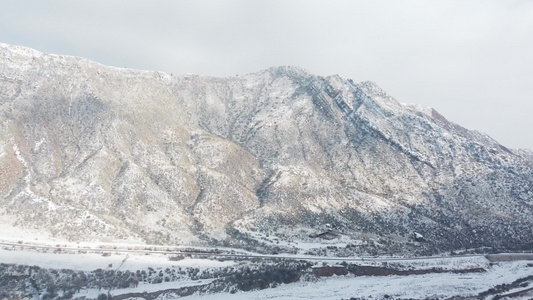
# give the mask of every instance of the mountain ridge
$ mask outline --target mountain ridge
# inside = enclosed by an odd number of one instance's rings
[[[254,229],[267,234],[280,227],[288,237],[300,238],[329,224],[351,237],[371,236],[376,239],[386,236],[386,245],[371,246],[381,251],[411,248],[411,232],[420,232],[432,242],[417,247],[432,252],[468,247],[527,247],[532,236],[533,178],[531,155],[526,151],[509,150],[486,135],[465,129],[447,120],[435,111],[401,104],[372,82],[357,83],[336,75],[325,77],[314,75],[298,67],[273,67],[251,74],[222,78],[193,75],[174,76],[159,72],[108,67],[82,58],[43,54],[37,51],[0,44],[0,57],[3,67],[0,79],[0,156],[2,213],[18,220],[17,226],[36,228],[73,240],[131,239],[155,244],[220,243],[242,243],[242,233]],[[244,243],[254,244],[248,236]],[[301,230],[290,229],[295,223]]]

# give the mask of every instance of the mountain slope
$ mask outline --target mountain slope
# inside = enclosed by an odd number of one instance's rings
[[[422,246],[431,251],[487,246],[512,249],[529,247],[533,236],[533,162],[527,151],[513,152],[485,135],[465,129],[448,121],[434,110],[399,103],[371,82],[356,83],[336,76],[320,77],[294,67],[278,67],[243,76],[217,78],[189,75],[176,77],[158,72],[140,71],[107,67],[82,58],[45,54],[26,48],[0,44],[0,181],[1,213],[19,227],[35,228],[74,240],[111,240],[129,239],[163,244],[239,242],[235,238],[247,230],[269,232],[277,228],[305,228],[318,231],[327,224],[350,237],[370,236],[386,238],[388,244],[379,248],[384,251],[393,250],[396,241],[406,244],[413,232],[419,232],[430,242]]]

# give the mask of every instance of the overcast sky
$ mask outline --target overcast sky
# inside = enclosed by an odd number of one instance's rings
[[[317,75],[336,74],[359,81],[372,80],[401,102],[415,103],[434,108],[450,120],[468,128],[485,132],[507,147],[533,149],[533,0],[516,1],[512,0],[403,1],[355,1],[268,0],[188,1],[99,1],[52,1],[0,0],[0,42],[32,47],[40,51],[86,57],[108,65],[163,71],[176,74],[193,73],[204,75],[227,76],[255,72],[271,66],[286,65],[300,66]]]

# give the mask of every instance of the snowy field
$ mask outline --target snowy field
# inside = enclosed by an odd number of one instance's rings
[[[201,258],[185,258],[175,261],[171,261],[172,254],[153,253],[149,254],[135,253],[121,253],[119,249],[109,249],[105,254],[99,253],[79,253],[57,253],[50,249],[42,250],[17,250],[6,248],[0,250],[0,263],[7,263],[37,266],[44,268],[62,268],[85,271],[91,271],[97,269],[117,269],[120,265],[120,270],[128,270],[133,271],[150,267],[166,268],[179,267],[183,268],[192,267],[200,268],[205,267],[228,267],[237,263],[230,260],[223,261]],[[422,258],[414,259],[394,257],[380,257],[376,258],[370,257],[361,258],[349,257],[345,258],[290,254],[281,254],[272,256],[264,256],[265,258],[276,257],[298,260],[308,260],[317,263],[325,262],[331,264],[337,264],[343,261],[354,262],[360,265],[383,267],[385,263],[389,267],[399,270],[414,270],[434,268],[440,268],[446,270],[455,269],[488,268],[489,261],[480,255],[468,257],[454,257]],[[262,255],[247,251],[240,251],[239,254],[253,255],[257,257],[264,257]],[[226,250],[234,250],[230,248]]]
[[[190,300],[202,300],[229,299],[233,300],[274,299],[280,300],[285,299],[311,299],[332,300],[349,299],[353,297],[360,297],[378,299],[389,298],[412,298],[416,299],[435,298],[441,299],[453,296],[474,296],[499,284],[510,283],[517,279],[533,275],[533,267],[528,267],[526,262],[505,262],[494,266],[485,273],[460,274],[448,273],[401,276],[386,276],[382,277],[364,276],[357,277],[352,275],[344,276],[324,277],[315,281],[301,282],[280,286],[276,288],[257,291],[206,295],[194,295],[186,298]],[[529,294],[521,298],[512,299],[532,299],[533,295]]]
[[[231,261],[226,261],[222,262],[215,260],[186,258],[176,261],[169,260],[169,256],[161,254],[140,255],[138,254],[110,254],[107,256],[95,253],[80,254],[58,253],[45,253],[27,250],[10,250],[0,249],[0,263],[21,264],[21,265],[38,266],[42,268],[67,269],[86,271],[90,271],[98,269],[119,269],[123,271],[127,270],[132,271],[148,269],[149,267],[156,268],[175,268],[179,267],[183,268],[192,267],[200,268],[205,267],[224,267],[236,264]]]
[[[202,280],[198,280],[192,281],[193,280],[174,282],[165,282],[158,284],[139,284],[139,286],[135,288],[130,288],[118,290],[113,290],[112,293],[114,295],[119,295],[130,293],[142,293],[146,292],[149,293],[156,292],[162,290],[174,289],[186,287],[191,287],[206,284],[213,281],[213,279],[206,279]],[[95,299],[103,292],[96,289],[89,289],[87,290],[83,290],[73,296],[76,297],[85,297],[89,299]],[[175,299],[179,298],[170,297],[160,298],[169,300],[174,298]],[[223,295],[224,297],[228,295]]]
[[[426,270],[432,268],[447,270],[460,270],[482,268],[488,271],[483,273],[437,273],[402,276],[395,275],[385,276],[357,276],[353,275],[326,277],[306,277],[297,282],[289,284],[282,284],[275,288],[245,292],[238,290],[234,293],[225,292],[199,295],[194,294],[185,298],[193,300],[236,299],[308,299],[335,300],[355,298],[380,299],[417,299],[436,298],[441,299],[455,296],[470,297],[501,284],[508,284],[518,279],[533,275],[533,261],[516,261],[492,263],[482,256],[472,257],[448,257],[386,261],[382,258],[356,263],[359,265],[392,267],[397,270]],[[44,268],[90,271],[98,269],[109,270],[133,271],[153,268],[157,270],[183,268],[193,268],[204,269],[229,267],[246,264],[244,261],[221,261],[210,259],[185,258],[175,261],[170,260],[171,255],[156,253],[150,254],[126,253],[63,253],[43,252],[32,250],[14,250],[0,249],[0,263],[28,265]],[[163,290],[169,290],[208,284],[215,279],[203,279],[193,280],[184,278],[183,280],[150,284],[141,282],[135,287],[111,290],[112,295],[122,295],[132,293],[151,293]],[[95,289],[83,289],[74,296],[95,299],[102,291]],[[178,299],[180,296],[164,293],[156,298],[162,300]],[[512,299],[533,299],[533,294],[525,294]],[[521,290],[517,288],[507,292]],[[322,258],[326,263],[328,258]],[[530,283],[526,288],[532,288]],[[317,261],[318,266],[323,263]]]

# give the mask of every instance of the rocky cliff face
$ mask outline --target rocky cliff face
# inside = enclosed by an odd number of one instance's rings
[[[400,103],[370,82],[356,83],[338,76],[320,77],[295,67],[278,67],[243,76],[217,78],[189,75],[176,77],[161,73],[108,67],[80,58],[45,54],[26,48],[0,44],[0,213],[16,227],[34,228],[74,240],[109,240],[134,239],[150,243],[173,244],[234,241],[235,232],[272,230],[281,227],[303,232],[328,225],[349,236],[371,236],[404,242],[415,231],[425,236],[435,251],[484,246],[511,248],[530,248],[533,235],[533,162],[530,152],[509,150],[487,136],[461,127],[448,121],[434,110]]]

